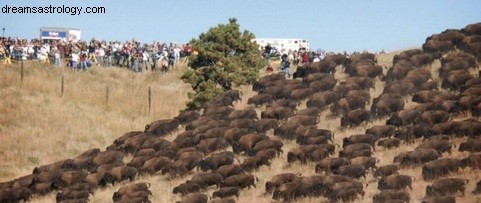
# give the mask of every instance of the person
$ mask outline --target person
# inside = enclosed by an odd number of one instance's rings
[[[82,53],[80,56],[80,65],[82,70],[86,71],[88,69],[87,64],[87,62],[88,58],[87,53]]]
[[[60,52],[58,50],[54,50],[54,64],[57,66],[61,66],[61,59]]]
[[[176,58],[173,50],[171,50],[168,55],[168,66],[169,70],[173,70],[175,61]]]
[[[71,57],[72,58],[71,61],[71,69],[73,70],[77,70],[77,66],[79,61],[79,54],[78,56],[77,52],[72,52]]]
[[[290,62],[289,62],[287,54],[285,54],[281,56],[281,71],[285,73],[286,78],[290,78]]]
[[[270,53],[271,55],[272,48],[270,44],[271,43],[267,43],[267,44],[264,48],[264,52],[263,54],[265,59],[268,60],[270,57]]]

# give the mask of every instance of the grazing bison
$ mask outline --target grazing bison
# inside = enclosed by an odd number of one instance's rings
[[[180,194],[184,196],[191,193],[195,193],[201,191],[202,187],[197,183],[189,182],[185,183],[183,183],[173,188],[173,194]]]
[[[177,119],[166,119],[164,120],[158,120],[151,123],[145,126],[145,132],[153,134],[157,136],[163,136],[167,134],[172,132],[172,131],[177,129],[179,127],[180,123]]]
[[[264,140],[256,143],[254,147],[251,149],[249,149],[245,152],[251,156],[255,155],[258,152],[267,149],[275,149],[278,153],[279,154],[283,152],[282,149],[283,145],[284,145],[282,141],[278,140]]]
[[[182,110],[179,114],[179,115],[174,118],[180,122],[180,124],[184,125],[196,120],[197,119],[201,116],[200,115],[198,111],[192,110]]]
[[[405,175],[391,175],[384,178],[381,178],[378,182],[378,189],[382,191],[382,190],[393,189],[397,190],[399,189],[403,189],[407,187],[412,190],[412,177]]]
[[[257,125],[256,130],[261,133],[265,132],[271,129],[276,129],[278,127],[279,123],[280,122],[276,119],[268,118],[262,118],[257,121]]]
[[[155,157],[146,161],[143,165],[139,170],[142,173],[154,174],[171,165],[172,163],[171,159],[166,157]]]
[[[365,130],[365,134],[371,134],[378,138],[386,138],[392,136],[394,136],[396,129],[396,127],[392,125],[381,125],[379,126],[374,126],[370,128]]]
[[[255,183],[257,178],[253,175],[249,174],[236,174],[238,175],[233,175],[228,177],[221,182],[221,186],[223,187],[230,186],[234,186],[244,189],[242,188],[248,187],[250,188],[251,186],[256,187]]]
[[[398,170],[400,169],[399,165],[395,164],[389,164],[391,165],[387,165],[379,167],[378,169],[374,171],[373,176],[376,177],[386,177],[392,175],[396,175],[398,174]]]
[[[358,156],[360,157],[356,157],[349,160],[350,162],[350,164],[356,164],[365,166],[366,169],[375,169],[377,168],[376,163],[380,162],[379,161],[377,158],[373,157],[363,156]]]
[[[459,168],[464,167],[462,160],[453,158],[444,158],[425,163],[425,164],[422,168],[422,175],[424,180],[431,180],[448,174],[452,172],[455,172],[459,170]]]
[[[270,140],[271,139],[267,136],[263,134],[246,134],[248,135],[244,135],[237,141],[239,142],[234,142],[232,146],[234,154],[235,153],[240,153],[244,151],[251,150],[258,142],[266,140]]]
[[[429,149],[434,149],[440,154],[444,153],[445,152],[451,153],[452,145],[452,143],[446,140],[442,140],[430,139],[431,140],[426,140],[417,147],[418,149],[422,148]]]
[[[104,173],[92,173],[87,176],[83,179],[83,182],[87,183],[93,188],[104,187],[108,185],[109,184],[114,184],[115,182],[115,178],[109,173],[111,172],[106,172]]]
[[[348,165],[349,163],[348,159],[344,158],[340,158],[335,157],[331,158],[327,158],[320,161],[315,167],[315,171],[316,173],[320,173],[323,172],[327,174],[332,173],[336,174],[339,172],[337,172],[339,167],[344,165]]]
[[[234,158],[233,154],[227,153],[222,153],[218,154],[215,154],[203,160],[199,163],[200,169],[203,171],[213,170],[213,171],[217,170],[220,166],[233,164],[232,163],[234,162]]]
[[[424,163],[432,161],[437,159],[440,157],[440,153],[437,151],[433,149],[429,148],[419,148],[407,153],[409,154],[400,161],[401,165],[406,166],[415,165]]]
[[[433,183],[432,185],[428,185],[426,188],[426,197],[439,196],[445,196],[452,195],[456,194],[456,192],[460,191],[464,197],[465,191],[465,186],[468,181],[469,183],[469,180],[457,178],[448,178],[446,179],[438,180],[434,182]]]
[[[372,145],[374,148],[374,143],[375,143],[377,139],[374,135],[368,134],[355,134],[357,135],[352,135],[346,138],[343,138],[343,147],[353,144],[360,143],[364,143]]]
[[[223,138],[231,145],[233,145],[233,143],[238,141],[242,136],[250,133],[250,131],[249,129],[239,128],[230,128],[223,133]]]
[[[471,153],[468,157],[462,160],[463,166],[468,166],[472,168],[470,169],[481,169],[481,154],[479,153]]]
[[[247,104],[251,105],[252,103],[256,107],[260,106],[264,104],[269,103],[273,101],[273,96],[269,94],[258,94],[248,99]]]
[[[265,190],[267,194],[273,193],[272,192],[283,184],[287,183],[292,182],[299,179],[300,178],[300,174],[288,173],[284,173],[273,176],[269,181],[268,180],[265,184]]]
[[[114,178],[116,182],[120,182],[124,180],[128,179],[131,181],[133,181],[138,172],[138,169],[135,168],[130,166],[117,166],[119,167],[115,167],[110,170],[110,173]]]
[[[469,139],[468,141],[464,142],[459,145],[458,151],[462,152],[466,151],[471,152],[481,152],[481,139]]]
[[[175,203],[207,203],[208,201],[208,196],[206,194],[198,193],[194,193],[196,194],[190,194],[185,196],[181,199],[182,200]]]
[[[406,202],[410,202],[410,196],[408,192],[399,190],[395,190],[387,189],[389,190],[384,190],[380,193],[373,196],[373,203],[377,203],[394,202],[401,202],[405,203]],[[395,201],[398,200],[400,201]]]
[[[347,115],[341,118],[341,127],[358,126],[362,123],[367,122],[370,118],[370,112],[364,109],[358,109],[356,110],[350,111]]]
[[[258,119],[258,117],[256,111],[253,109],[247,109],[243,110],[235,110],[229,114],[228,118],[231,120],[240,119]]]
[[[344,148],[344,149],[339,152],[339,157],[348,157],[352,154],[359,151],[367,150],[371,151],[372,149],[372,145],[364,143],[355,143],[357,144],[352,144],[345,147]]]
[[[280,120],[287,119],[293,115],[294,115],[294,111],[292,108],[286,107],[269,107],[265,109],[267,110],[261,112],[261,118],[274,118]]]
[[[389,115],[392,113],[403,110],[404,108],[404,101],[399,99],[382,99],[384,100],[380,100],[375,103],[373,101],[373,104],[371,108],[371,113],[376,116],[381,117]]]
[[[222,175],[223,179],[224,179],[230,176],[239,174],[243,172],[243,170],[241,166],[237,164],[231,164],[229,165],[224,165],[219,167],[216,171],[218,173],[221,175]]]
[[[400,143],[400,139],[396,138],[385,138],[387,139],[380,140],[377,144],[377,146],[383,146],[383,147],[388,149],[392,148],[396,148],[399,147]]]
[[[193,176],[190,181],[191,183],[195,183],[199,184],[202,188],[206,188],[210,186],[215,185],[218,187],[219,187],[222,180],[222,175],[221,175],[217,173],[198,173]]]
[[[218,190],[214,192],[213,191],[212,198],[218,198],[216,197],[223,198],[234,196],[239,197],[239,188],[237,187],[223,187]]]
[[[207,138],[209,139],[204,139],[199,142],[196,146],[196,149],[206,154],[228,147],[228,145],[227,141],[223,138]]]
[[[433,197],[430,197],[423,200],[422,203],[456,203],[456,201],[455,197],[449,196],[437,196]]]
[[[344,165],[339,167],[338,169],[338,173],[339,175],[343,175],[348,177],[355,178],[366,177],[366,172],[367,170],[365,166],[360,164],[352,164],[348,165]]]

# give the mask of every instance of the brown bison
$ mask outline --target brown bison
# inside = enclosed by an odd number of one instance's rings
[[[366,177],[366,172],[367,170],[365,166],[360,164],[351,164],[347,165],[344,165],[339,167],[337,172],[338,172],[339,175],[343,175],[348,177],[355,178]]]
[[[446,179],[438,180],[434,182],[433,183],[432,185],[428,185],[426,188],[426,197],[437,196],[445,196],[452,195],[456,194],[456,192],[460,191],[464,197],[465,191],[465,186],[468,181],[469,183],[469,180],[457,178],[448,178]]]
[[[350,111],[347,115],[341,118],[341,127],[359,126],[361,124],[368,121],[369,120],[371,115],[370,112],[364,109],[359,109],[351,111]]]
[[[251,105],[252,104],[256,107],[260,106],[264,104],[269,103],[273,101],[273,96],[269,94],[258,94],[248,99],[247,104]]]
[[[373,172],[373,176],[376,177],[386,177],[390,175],[396,175],[398,174],[398,170],[400,169],[399,165],[395,164],[389,164],[391,165],[387,165],[379,167],[378,169]]]
[[[352,135],[346,138],[343,138],[343,147],[353,144],[360,143],[364,143],[372,145],[374,148],[374,143],[375,143],[377,139],[374,135],[368,134],[354,134],[356,135]]]
[[[422,175],[424,180],[430,180],[449,174],[449,173],[458,171],[460,167],[465,167],[462,162],[462,160],[453,158],[444,158],[425,163],[425,164],[422,168]]]
[[[221,175],[217,173],[198,173],[193,176],[189,182],[199,184],[202,188],[206,188],[210,186],[215,185],[218,187],[219,187],[222,180],[222,175]]]
[[[378,189],[382,191],[382,190],[393,189],[397,190],[399,189],[403,189],[407,187],[412,190],[412,177],[405,175],[391,175],[384,178],[381,178],[378,182]]]
[[[234,196],[239,197],[239,193],[240,189],[237,187],[223,187],[218,190],[214,192],[213,191],[212,198],[224,198]]]
[[[332,173],[336,174],[339,172],[337,172],[339,167],[344,165],[348,165],[349,163],[348,159],[344,158],[340,158],[335,157],[331,158],[327,158],[320,161],[315,167],[315,171],[316,173],[320,173],[323,172],[327,174]]]
[[[221,175],[222,175],[223,179],[224,179],[230,176],[239,174],[243,172],[243,170],[241,166],[237,164],[231,164],[229,165],[224,165],[219,167],[216,171],[218,173]]]
[[[173,188],[173,194],[180,194],[184,196],[191,193],[195,193],[201,191],[202,187],[197,183],[189,182],[185,183],[183,183]]]
[[[399,147],[400,143],[400,139],[396,138],[387,138],[385,139],[379,140],[379,143],[378,141],[377,146],[381,146],[388,149],[392,148],[396,148]]]
[[[257,178],[253,175],[249,174],[236,174],[238,175],[233,175],[228,177],[221,182],[221,186],[223,187],[230,186],[235,186],[241,188],[249,187],[250,188],[251,186],[256,187],[255,183]]]
[[[292,182],[299,179],[300,178],[300,174],[288,173],[283,173],[274,176],[268,181],[265,184],[265,190],[267,194],[269,194],[273,192],[276,189],[283,184],[287,183]]]
[[[365,130],[365,134],[371,134],[378,138],[386,138],[392,136],[394,136],[396,129],[396,127],[392,125],[381,125],[379,126],[374,126],[370,128]]]

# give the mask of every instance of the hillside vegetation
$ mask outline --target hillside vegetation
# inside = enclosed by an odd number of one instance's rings
[[[179,78],[185,68],[185,62],[180,64],[175,70],[165,74],[155,72],[135,73],[128,69],[95,67],[85,72],[74,72],[69,69],[43,65],[35,62],[26,62],[24,68],[24,81],[20,82],[20,64],[16,63],[10,66],[1,66],[0,71],[0,119],[0,169],[0,181],[5,181],[31,173],[34,167],[51,163],[63,159],[72,157],[90,148],[97,148],[104,149],[125,132],[136,130],[143,130],[146,124],[156,120],[170,118],[184,108],[190,87],[182,82]],[[148,96],[149,86],[151,90],[151,111],[149,115],[148,102]],[[62,74],[64,78],[64,96],[61,95],[61,88]],[[107,105],[106,101],[107,86],[109,91]]]

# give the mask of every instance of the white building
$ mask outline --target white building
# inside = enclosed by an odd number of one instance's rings
[[[306,48],[304,49],[309,50],[309,41],[305,39],[291,38],[257,38],[252,40],[259,44],[261,49],[263,49],[268,43],[280,51],[284,49],[286,52],[290,50],[292,51],[301,49],[302,48]]]

